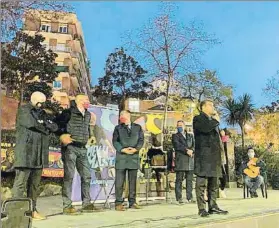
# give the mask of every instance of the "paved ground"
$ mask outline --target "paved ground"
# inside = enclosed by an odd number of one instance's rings
[[[279,191],[275,191],[269,190],[269,195],[268,199],[265,199],[260,196],[256,199],[242,199],[242,189],[228,189],[227,193],[228,197],[227,199],[219,199],[219,206],[229,211],[229,215],[214,215],[208,218],[200,218],[197,214],[197,208],[196,204],[176,205],[175,202],[163,202],[155,204],[151,202],[145,206],[143,201],[143,210],[129,210],[125,212],[119,212],[112,210],[107,210],[103,212],[88,214],[84,214],[76,216],[71,216],[61,215],[62,207],[61,196],[40,198],[38,203],[39,209],[42,213],[48,215],[48,219],[43,221],[37,221],[33,222],[33,228],[40,228],[102,228],[113,227],[126,228],[130,227],[134,228],[165,227],[171,228],[178,227],[196,227],[206,225],[206,227],[215,227],[209,225],[213,223],[249,217],[249,216],[262,215],[269,213],[279,213]],[[171,195],[173,201],[173,192]],[[276,228],[274,227],[267,227],[270,228]]]

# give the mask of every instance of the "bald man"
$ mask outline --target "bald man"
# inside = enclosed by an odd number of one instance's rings
[[[127,110],[125,110],[120,112],[120,124],[116,126],[113,135],[113,144],[116,150],[116,162],[115,167],[116,171],[115,184],[115,196],[116,194],[115,209],[118,211],[125,211],[123,204],[123,185],[126,178],[126,173],[128,173],[129,189],[129,194],[128,198],[129,204],[129,208],[136,209],[140,209],[136,202],[136,192],[137,172],[140,167],[139,152],[143,146],[144,142],[144,134],[142,129],[140,125],[131,122],[131,113]]]
[[[27,104],[20,107],[17,114],[16,127],[15,161],[14,165],[16,172],[13,189],[13,197],[19,198],[23,198],[26,187],[27,187],[27,197],[32,199],[33,203],[33,219],[38,220],[46,219],[45,217],[39,214],[36,207],[36,203],[38,195],[38,190],[41,178],[43,168],[48,167],[49,145],[49,134],[56,131],[58,128],[56,124],[46,118],[45,119],[43,107],[47,97],[42,92],[34,92],[31,96],[30,103]]]
[[[72,184],[76,168],[81,178],[81,187],[82,207],[81,212],[90,212],[97,211],[93,204],[91,204],[90,191],[91,174],[89,161],[88,161],[86,145],[90,136],[90,131],[89,127],[91,116],[90,112],[87,110],[90,104],[88,96],[80,94],[76,96],[74,104],[72,103],[70,108],[63,111],[60,116],[58,116],[56,120],[59,126],[60,139],[63,145],[62,154],[62,159],[64,166],[64,179],[62,188],[63,206],[63,213],[69,215],[74,215],[80,213],[72,204],[71,198],[72,194]]]

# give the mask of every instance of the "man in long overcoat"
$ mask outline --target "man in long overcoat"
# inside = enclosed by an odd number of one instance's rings
[[[179,204],[183,204],[182,196],[181,191],[182,193],[182,183],[185,175],[186,183],[186,194],[187,202],[192,202],[192,189],[193,189],[192,185],[194,170],[194,148],[195,144],[193,135],[188,133],[185,128],[185,123],[181,120],[177,122],[177,133],[172,135],[172,144],[175,151],[175,168],[176,176],[175,191],[176,199]]]
[[[38,195],[38,190],[41,178],[43,168],[48,167],[49,163],[49,134],[56,131],[58,129],[57,125],[48,119],[45,119],[46,115],[42,108],[46,98],[44,94],[40,92],[34,92],[31,96],[31,102],[20,107],[18,111],[16,123],[16,136],[15,157],[15,161],[14,165],[16,172],[13,188],[13,197],[20,198],[24,197],[25,188],[27,187],[27,197],[32,199],[33,203],[33,219],[41,220],[46,218],[38,213],[36,207],[36,202]]]
[[[197,176],[196,183],[196,190],[197,202],[200,216],[205,217],[211,214],[227,214],[228,212],[220,209],[216,202],[218,187],[218,178],[222,175],[221,171],[222,161],[222,157],[224,156],[224,152],[221,140],[219,133],[219,124],[220,120],[215,110],[213,102],[209,100],[201,101],[200,108],[201,112],[200,115],[194,117],[193,124],[194,133],[195,137],[195,166],[194,171]],[[204,194],[206,187],[206,183],[207,181],[208,201],[208,213],[206,210],[206,203],[204,199]]]
[[[113,144],[116,150],[116,162],[115,167],[116,171],[115,186],[115,193],[116,197],[115,206],[117,211],[124,211],[125,209],[123,205],[123,187],[126,177],[126,173],[128,173],[129,191],[129,195],[128,199],[129,203],[129,208],[140,209],[140,208],[136,203],[136,192],[137,172],[140,167],[140,163],[139,152],[142,147],[144,143],[144,134],[140,125],[131,122],[131,115],[129,111],[125,110],[120,113],[120,124],[116,126],[113,135]]]

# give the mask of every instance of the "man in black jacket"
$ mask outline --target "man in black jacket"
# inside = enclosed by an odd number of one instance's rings
[[[124,211],[125,209],[123,205],[123,187],[125,180],[126,176],[126,172],[128,172],[129,191],[129,195],[128,199],[129,203],[129,208],[140,209],[140,208],[136,203],[136,190],[137,172],[140,167],[139,152],[142,147],[144,143],[144,135],[141,126],[137,124],[131,122],[131,115],[129,111],[125,110],[120,113],[120,124],[116,126],[113,135],[113,144],[116,150],[116,162],[115,166],[116,172],[115,194],[116,196],[115,207],[117,211]]]
[[[224,160],[224,152],[223,147],[219,133],[219,125],[220,119],[215,111],[214,107],[213,102],[209,100],[201,101],[200,107],[201,111],[200,115],[194,117],[193,124],[194,133],[195,137],[195,166],[194,171],[197,176],[196,183],[196,194],[198,207],[200,216],[205,217],[211,214],[227,214],[228,212],[220,209],[217,204],[216,201],[218,189],[218,179],[222,174],[221,170],[222,164],[222,157]],[[209,209],[207,213],[206,209],[206,203],[204,199],[204,194],[206,187],[206,181],[208,182],[207,186],[208,196],[208,205]]]
[[[185,122],[181,120],[177,122],[177,133],[172,135],[172,141],[173,147],[175,151],[175,166],[176,178],[175,189],[176,199],[179,204],[183,204],[182,196],[181,191],[182,193],[182,182],[185,175],[186,179],[186,194],[187,202],[192,202],[192,184],[194,171],[194,148],[195,144],[193,135],[188,133],[185,129]]]
[[[86,145],[90,137],[90,129],[89,131],[90,118],[91,116],[89,111],[87,111],[90,105],[89,101],[88,96],[84,95],[77,95],[75,100],[75,104],[71,104],[70,108],[63,111],[56,119],[57,122],[60,128],[60,139],[63,145],[61,150],[62,152],[62,159],[64,166],[64,182],[62,187],[63,207],[63,213],[71,215],[78,213],[77,209],[72,206],[71,196],[72,194],[72,184],[76,167],[81,179],[81,186],[82,208],[81,212],[92,212],[96,210],[93,204],[91,204],[90,191],[91,174],[89,161],[88,161]]]
[[[14,165],[16,173],[13,188],[13,197],[20,198],[24,196],[25,189],[27,186],[27,197],[32,199],[33,203],[33,212],[32,217],[36,220],[41,220],[46,218],[37,212],[36,203],[38,195],[38,190],[41,179],[43,168],[48,167],[49,163],[48,157],[49,155],[49,136],[51,132],[55,132],[58,128],[57,125],[47,118],[43,106],[46,100],[46,96],[40,92],[34,92],[31,96],[31,102],[20,107],[18,111],[16,123],[16,136],[15,157],[15,161]]]

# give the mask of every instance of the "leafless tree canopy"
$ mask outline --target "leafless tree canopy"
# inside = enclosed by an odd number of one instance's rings
[[[193,73],[187,74],[181,79],[180,84],[182,87],[183,95],[189,98],[195,99],[196,100],[200,103],[203,99],[208,98],[212,99],[217,106],[221,105],[227,99],[232,97],[233,87],[234,86],[229,85],[225,85],[219,78],[216,72],[216,71],[205,70],[205,71],[197,73]]]
[[[18,31],[21,26],[22,21],[24,13],[28,13],[28,11],[32,9],[49,10],[53,11],[53,15],[54,17],[56,12],[68,12],[74,9],[68,4],[62,1],[53,1],[31,0],[18,1],[12,0],[1,0],[1,37],[2,41],[10,38],[14,35],[16,31]],[[29,15],[27,16],[31,16],[33,15]]]
[[[194,21],[186,25],[175,20],[176,5],[174,3],[164,2],[158,16],[151,20],[141,29],[136,32],[132,31],[127,37],[129,49],[133,48],[134,54],[148,71],[154,77],[158,77],[167,81],[166,92],[166,98],[164,114],[164,121],[163,130],[166,125],[166,117],[169,97],[169,93],[173,79],[178,79],[187,73],[195,71],[200,65],[201,56],[212,46],[218,43],[218,40],[211,35],[204,31],[202,23]]]
[[[279,98],[279,72],[278,70],[277,74],[269,79],[268,80],[266,86],[263,91],[266,96],[275,100],[278,100]]]
[[[156,76],[160,76],[164,78],[168,78],[172,74],[174,78],[183,75],[187,72],[192,71],[200,66],[200,61],[202,54],[212,46],[218,43],[218,40],[214,38],[214,36],[209,34],[204,31],[202,23],[198,23],[197,21],[190,22],[188,25],[184,25],[176,21],[174,17],[175,9],[171,3],[163,3],[162,9],[162,13],[155,18],[150,20],[144,27],[135,33],[133,30],[128,36],[128,40],[129,50],[133,49],[140,57],[139,59],[143,60],[149,72],[152,72]]]

